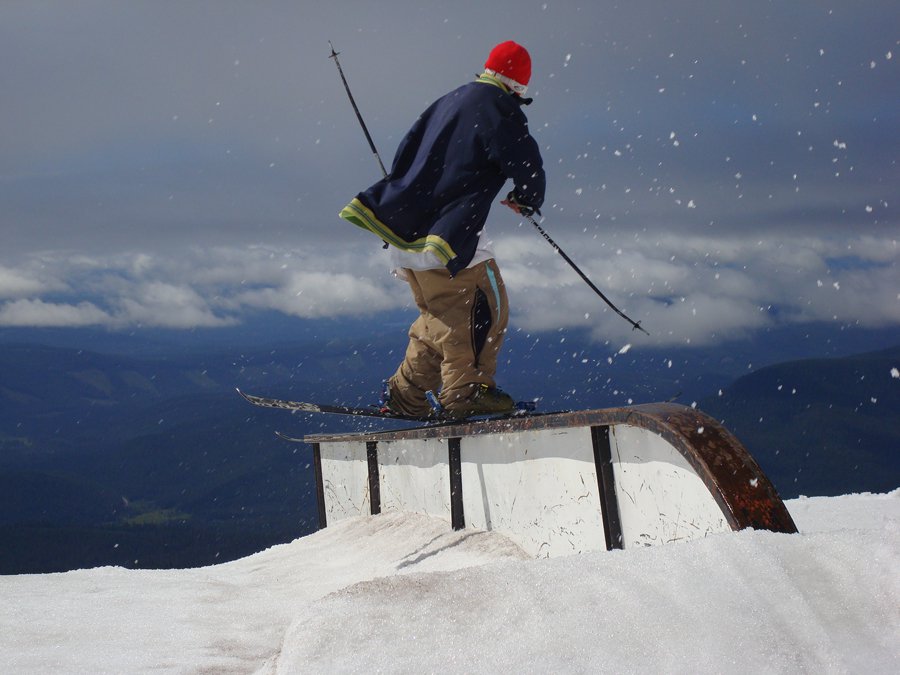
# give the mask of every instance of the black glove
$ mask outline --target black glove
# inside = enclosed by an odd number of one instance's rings
[[[514,190],[509,192],[506,199],[501,202],[503,204],[507,206],[519,214],[527,218],[532,216],[536,211],[540,216],[540,211],[531,206],[523,203],[516,199],[515,192]]]

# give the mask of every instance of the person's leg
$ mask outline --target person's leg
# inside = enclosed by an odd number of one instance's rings
[[[495,261],[491,259],[476,267],[478,275],[475,310],[473,312],[473,339],[477,368],[491,378],[490,386],[494,386],[498,359],[508,326],[509,314],[505,285]]]
[[[433,411],[425,396],[425,392],[430,390],[438,392],[441,382],[441,366],[442,356],[435,346],[429,332],[428,321],[428,308],[415,272],[411,270],[406,270],[407,279],[420,314],[410,327],[408,334],[409,340],[404,359],[393,376],[388,381],[390,401],[388,406],[394,411],[409,415],[426,416]]]
[[[437,351],[442,355],[440,402],[449,413],[467,406],[477,390],[493,389],[498,355],[508,323],[508,312],[505,289],[495,262],[490,260],[461,271],[451,278],[448,272],[442,269],[416,273],[427,312],[423,313],[430,336]]]

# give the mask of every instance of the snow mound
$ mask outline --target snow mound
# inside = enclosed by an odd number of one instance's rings
[[[52,575],[0,577],[0,669],[4,672],[159,672],[276,673],[345,671],[538,672],[900,672],[900,576],[900,493],[792,500],[787,505],[802,531],[798,536],[748,531],[660,547],[532,561],[501,535],[472,531],[453,532],[445,521],[397,513],[344,521],[321,532],[238,561],[196,570],[132,571],[109,567]]]
[[[524,560],[527,556],[505,537],[490,532],[452,531],[445,522],[423,516],[404,514],[387,514],[378,517],[349,519],[317,533],[233,562],[199,569],[181,570],[128,570],[120,568],[101,568],[57,574],[0,577],[0,672],[70,673],[75,672],[112,673],[156,671],[169,672],[253,672],[277,651],[292,620],[306,612],[313,601],[357,583],[386,576],[445,571],[502,560]]]
[[[382,578],[343,590],[305,608],[288,630],[280,655],[263,672],[549,672],[729,672],[896,672],[900,628],[897,540],[889,543],[876,533],[815,534],[804,537],[745,532],[657,550],[586,554],[576,557],[485,566],[448,573]]]

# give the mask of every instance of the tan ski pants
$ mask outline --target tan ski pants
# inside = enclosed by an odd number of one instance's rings
[[[409,342],[404,360],[389,382],[391,401],[410,415],[428,415],[432,410],[424,395],[427,390],[434,391],[444,409],[452,410],[470,397],[476,385],[483,384],[493,387],[498,355],[507,329],[509,315],[505,287],[495,261],[491,259],[458,272],[453,278],[445,268],[420,271],[405,269],[407,278],[420,313],[409,329]]]

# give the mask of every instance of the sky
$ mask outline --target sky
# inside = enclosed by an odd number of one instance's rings
[[[407,288],[391,276],[378,240],[336,217],[345,203],[381,176],[330,58],[329,39],[336,46],[350,86],[385,164],[418,114],[438,96],[475,77],[493,44],[512,38],[529,48],[534,63],[528,121],[544,157],[549,182],[542,226],[604,292],[652,334],[641,338],[603,305],[532,227],[501,206],[493,210],[486,229],[509,287],[513,325],[535,331],[581,326],[600,341],[703,346],[787,324],[832,322],[837,326],[900,327],[898,187],[900,183],[900,48],[895,5],[891,0],[763,2],[704,0],[689,3],[537,2],[207,2],[11,0],[0,5],[0,326],[228,327],[270,309],[300,318],[368,316],[412,305]]]
[[[425,516],[396,513],[344,520],[314,534],[234,562],[192,570],[135,570],[107,567],[48,575],[0,576],[0,664],[5,672],[72,673],[174,672],[181,673],[429,672],[772,673],[896,673],[900,662],[900,586],[896,572],[900,554],[900,490],[889,494],[802,498],[785,502],[800,532],[792,535],[745,531],[661,546],[533,560],[500,533],[450,529],[449,523]]]

